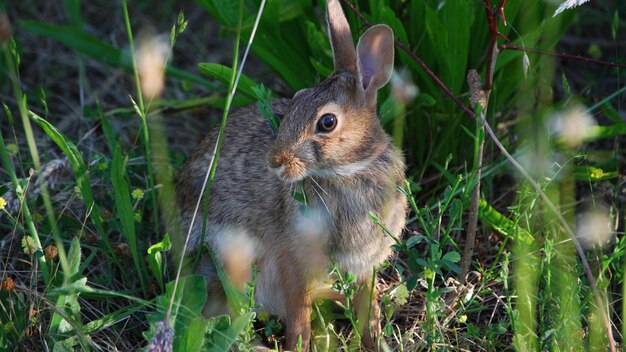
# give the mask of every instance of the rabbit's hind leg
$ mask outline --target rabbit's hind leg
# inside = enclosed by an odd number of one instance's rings
[[[354,307],[356,308],[358,327],[360,331],[362,344],[369,351],[378,351],[379,342],[378,339],[381,333],[381,315],[375,283],[371,277],[359,280],[362,285],[361,289],[356,294],[354,300]]]
[[[280,246],[279,253],[277,256],[278,269],[281,281],[281,287],[284,298],[285,309],[286,335],[287,341],[285,349],[296,351],[300,338],[301,340],[301,351],[309,351],[311,335],[311,325],[310,318],[312,302],[312,292],[311,288],[313,284],[309,279],[307,272],[301,263],[286,246]]]

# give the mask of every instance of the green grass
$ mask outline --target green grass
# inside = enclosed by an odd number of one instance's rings
[[[253,36],[261,0],[199,0],[189,3],[166,2],[157,9],[148,1],[97,3],[73,0],[59,6],[31,1],[0,3],[13,27],[13,35],[3,42],[0,63],[0,160],[0,265],[0,350],[40,350],[45,345],[55,350],[136,349],[170,340],[175,351],[249,349],[259,344],[277,348],[284,340],[282,323],[253,302],[254,279],[239,293],[218,267],[233,313],[232,317],[205,317],[200,313],[206,302],[206,284],[202,277],[182,271],[178,280],[179,261],[186,234],[179,228],[167,234],[162,224],[170,222],[175,204],[174,178],[200,134],[220,127],[220,140],[231,110],[246,104],[258,104],[276,130],[279,124],[268,108],[269,101],[317,83],[332,71],[332,54],[320,8],[305,0],[268,1]],[[487,125],[470,117],[448,94],[472,109],[466,71],[476,68],[484,84],[488,81],[489,16],[482,1],[448,1],[350,0],[356,11],[343,4],[356,40],[366,23],[388,23],[403,48],[396,46],[396,68],[405,72],[379,94],[380,118],[386,130],[403,150],[409,167],[403,192],[411,205],[403,238],[396,238],[395,254],[379,271],[383,337],[390,350],[607,350],[610,344],[607,325],[619,347],[626,331],[624,293],[624,177],[625,95],[625,4],[591,3],[553,17],[555,6],[542,2],[506,2],[506,26],[498,16],[499,44],[590,56],[599,61],[621,63],[619,67],[514,50],[500,50],[492,70],[492,84],[484,109],[474,111]],[[352,299],[358,287],[349,273],[338,273],[334,288],[348,297],[344,303],[316,302],[312,317],[317,351],[352,350],[361,346]],[[165,89],[160,96],[144,96],[135,47],[145,44],[147,19],[168,38],[169,51],[158,71],[165,75]],[[470,254],[469,275],[460,277],[470,214],[477,217],[476,248]],[[609,244],[588,242],[576,234],[586,228],[607,236]],[[570,126],[582,126],[576,142],[554,130],[559,117],[562,132]],[[240,51],[249,40],[251,55],[243,71]],[[206,175],[209,188],[219,162],[214,162]],[[596,210],[601,215],[590,225],[581,220]],[[448,89],[447,93],[422,66],[423,62]],[[582,258],[571,235],[585,244]],[[306,202],[306,195],[295,191],[293,196]],[[598,123],[586,126],[590,115]],[[373,214],[371,220],[383,226]]]

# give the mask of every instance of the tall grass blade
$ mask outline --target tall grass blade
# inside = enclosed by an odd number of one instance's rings
[[[224,65],[216,63],[200,63],[198,66],[200,72],[217,80],[225,84],[228,84],[231,76],[233,76],[232,69]],[[237,88],[239,92],[248,98],[252,99],[256,98],[253,88],[257,85],[254,81],[245,75],[242,75],[239,84]]]
[[[136,274],[139,277],[144,296],[147,292],[147,284],[148,282],[143,259],[144,257],[143,252],[139,252],[135,230],[135,225],[134,214],[131,202],[130,191],[126,177],[126,170],[124,164],[124,159],[118,146],[114,151],[111,167],[111,179],[114,193],[116,212],[119,217],[122,227],[122,233],[128,243],[135,267]]]

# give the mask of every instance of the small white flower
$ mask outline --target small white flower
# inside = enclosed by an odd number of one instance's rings
[[[577,225],[576,238],[585,249],[600,248],[612,242],[616,234],[612,231],[612,226],[608,208],[600,206],[592,210],[587,211],[580,216],[577,220]]]
[[[409,73],[407,69],[403,69],[399,71],[394,71],[391,80],[391,93],[395,100],[400,103],[406,105],[410,103],[419,93],[418,89],[412,81]]]
[[[149,99],[153,99],[161,95],[164,88],[164,73],[166,62],[170,54],[170,47],[168,42],[164,36],[156,36],[145,40],[141,41],[137,52],[137,67],[141,82],[142,93]]]
[[[577,148],[589,134],[591,129],[597,125],[596,120],[581,106],[577,106],[569,110],[555,115],[552,121],[552,129],[563,141],[569,148]]]

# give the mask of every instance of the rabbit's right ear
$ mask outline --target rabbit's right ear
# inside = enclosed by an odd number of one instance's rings
[[[376,105],[376,92],[390,80],[392,74],[394,62],[394,40],[391,28],[383,24],[378,24],[371,27],[362,35],[357,46],[358,57],[357,62],[359,80],[362,88],[365,92],[366,100]]]
[[[356,74],[356,52],[348,22],[340,5],[339,0],[327,0],[328,29],[332,47],[334,59],[334,72],[346,70]]]

